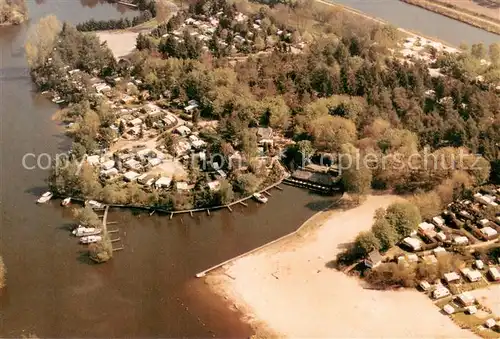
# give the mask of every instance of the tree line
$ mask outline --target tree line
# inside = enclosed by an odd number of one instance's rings
[[[87,31],[110,30],[124,29],[136,26],[148,21],[157,16],[157,9],[154,1],[146,0],[132,0],[131,3],[137,5],[138,10],[140,11],[139,15],[133,17],[132,19],[126,18],[103,20],[97,20],[91,19],[82,23],[76,25],[76,29],[80,31]]]
[[[104,20],[97,20],[91,19],[82,23],[76,25],[76,29],[83,32],[105,30],[112,30],[123,29],[136,26],[152,19],[153,17],[150,11],[142,11],[138,16],[134,16],[131,20],[129,18],[125,18]]]

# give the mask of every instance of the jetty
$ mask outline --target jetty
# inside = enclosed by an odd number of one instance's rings
[[[310,218],[305,222],[296,230],[290,233],[285,235],[278,238],[251,250],[220,263],[210,267],[200,272],[195,275],[198,279],[204,277],[209,273],[224,266],[244,257],[259,251],[274,244],[289,238],[297,236],[301,237],[301,232],[304,228],[308,226],[309,222],[315,218],[320,214],[328,210],[345,196],[342,195],[339,199],[334,201],[328,206],[321,211],[317,213]]]
[[[147,211],[151,215],[156,212],[162,213],[168,215],[170,219],[179,214],[190,214],[192,217],[194,213],[203,212],[210,216],[211,211],[226,209],[232,212],[232,207],[235,205],[242,205],[246,207],[248,206],[247,200],[253,199],[253,194],[251,194],[242,198],[227,204],[223,205],[214,206],[183,210],[166,210],[161,208],[146,206],[116,204],[108,204],[101,208],[97,209],[97,211],[103,211],[103,229],[107,229],[107,216],[109,208],[127,208]],[[264,188],[256,192],[257,193],[266,194],[271,196],[270,190],[274,188],[280,190],[284,190],[279,185],[290,176],[287,172],[286,175],[275,183]],[[86,199],[76,198],[72,198],[73,201],[84,203]]]

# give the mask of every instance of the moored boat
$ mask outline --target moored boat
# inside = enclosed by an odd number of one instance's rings
[[[260,193],[254,193],[253,195],[254,199],[261,203],[267,203],[268,199],[267,197]]]
[[[44,203],[48,201],[53,197],[53,193],[52,193],[49,191],[42,194],[37,201],[37,203]]]
[[[66,198],[61,201],[61,205],[63,206],[67,206],[69,205],[71,201],[71,197],[68,197]]]
[[[99,235],[92,235],[88,236],[84,236],[80,238],[80,243],[85,244],[89,244],[101,241],[102,239],[103,238]]]
[[[87,205],[91,207],[93,209],[101,209],[105,207],[105,204],[99,202],[94,200],[89,200],[85,201],[85,203],[86,207]]]
[[[102,231],[101,229],[92,227],[86,227],[80,226],[78,227],[72,231],[72,234],[76,236],[77,237],[90,236],[95,235],[99,235]]]

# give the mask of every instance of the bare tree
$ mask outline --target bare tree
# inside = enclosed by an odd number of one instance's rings
[[[41,19],[33,28],[29,33],[25,47],[28,63],[32,69],[41,65],[46,61],[53,49],[55,44],[56,38],[61,29],[61,24],[57,18],[52,14]]]

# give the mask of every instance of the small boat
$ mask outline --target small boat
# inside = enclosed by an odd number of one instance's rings
[[[85,244],[89,244],[101,241],[102,239],[103,238],[99,235],[92,235],[88,236],[84,236],[80,238],[80,243]]]
[[[50,191],[43,193],[37,201],[37,203],[45,203],[50,200],[53,196],[53,192],[52,194]]]
[[[99,235],[102,231],[101,229],[92,227],[84,227],[80,225],[75,229],[71,233],[77,237],[82,237],[86,236]]]
[[[66,101],[59,96],[57,94],[56,97],[55,95],[51,101],[54,103],[59,104],[60,104],[65,102]]]
[[[68,198],[63,199],[61,203],[62,206],[67,206],[69,205],[71,201],[71,197],[66,197]]]
[[[254,200],[255,198],[258,202],[263,203],[267,203],[268,199],[267,197],[260,193],[255,193],[253,194]]]
[[[87,205],[89,206],[93,209],[101,209],[105,207],[105,204],[98,202],[94,200],[87,200],[85,203],[86,207]]]

